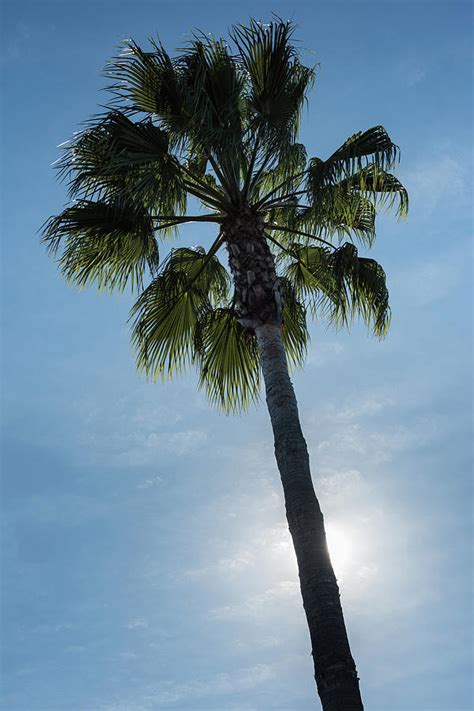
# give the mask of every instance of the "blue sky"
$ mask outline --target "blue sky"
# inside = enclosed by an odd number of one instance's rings
[[[405,223],[381,215],[374,255],[387,270],[394,319],[388,339],[378,343],[357,323],[349,336],[316,323],[305,370],[293,376],[317,489],[325,514],[346,617],[367,711],[468,711],[471,707],[472,628],[471,332],[471,170],[472,144],[471,4],[466,2],[199,2],[4,2],[2,27],[3,123],[3,425],[2,708],[8,711],[304,711],[317,708],[308,641],[272,447],[270,424],[263,404],[244,417],[225,417],[211,409],[192,377],[154,386],[136,374],[126,321],[132,297],[74,291],[64,283],[38,243],[37,229],[49,215],[59,212],[67,198],[51,167],[61,144],[105,99],[100,71],[124,36],[145,44],[148,36],[158,32],[168,50],[180,46],[194,27],[222,35],[230,24],[249,18],[295,17],[305,61],[321,63],[302,131],[310,155],[327,156],[352,133],[382,123],[402,149],[400,176],[411,193],[411,214]],[[183,230],[185,242],[208,244],[212,234],[199,226]]]

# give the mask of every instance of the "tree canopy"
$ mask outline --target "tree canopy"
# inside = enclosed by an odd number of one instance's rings
[[[154,378],[165,378],[196,366],[202,387],[212,400],[228,412],[243,409],[259,397],[260,370],[255,337],[240,323],[230,276],[225,264],[226,224],[243,216],[259,218],[275,259],[282,297],[282,336],[290,364],[299,365],[304,361],[308,340],[308,317],[324,317],[339,327],[346,327],[358,315],[376,336],[385,336],[391,319],[384,269],[373,259],[359,255],[359,249],[374,245],[376,215],[380,208],[394,208],[399,218],[407,214],[408,192],[392,172],[400,152],[381,125],[353,134],[328,157],[310,157],[298,139],[302,112],[315,79],[316,67],[305,66],[293,38],[295,25],[277,19],[267,25],[254,21],[232,27],[226,40],[197,32],[173,57],[154,39],[146,52],[130,39],[105,68],[110,98],[104,113],[97,115],[65,145],[57,165],[60,177],[68,181],[70,204],[45,224],[43,238],[67,280],[82,288],[92,285],[107,290],[131,288],[138,296],[131,310],[132,334],[139,369]],[[180,225],[195,222],[214,224],[217,234],[211,248],[164,246],[176,237]],[[199,215],[187,212],[190,197],[200,204]]]

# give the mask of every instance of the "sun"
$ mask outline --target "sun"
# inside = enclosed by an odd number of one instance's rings
[[[326,533],[328,546],[333,567],[337,577],[342,577],[348,571],[353,553],[353,544],[350,536],[348,530],[338,524],[332,523],[326,524]]]

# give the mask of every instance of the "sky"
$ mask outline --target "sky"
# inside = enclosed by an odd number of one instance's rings
[[[373,257],[385,265],[393,314],[389,336],[380,343],[355,322],[350,334],[316,322],[305,368],[293,375],[317,493],[321,501],[366,711],[467,711],[472,708],[472,338],[471,177],[472,141],[471,3],[458,1],[304,2],[149,2],[125,0],[16,2],[5,0],[2,10],[2,453],[2,710],[21,711],[308,711],[318,708],[309,644],[264,401],[245,416],[224,416],[210,407],[192,375],[172,382],[152,384],[136,373],[127,318],[134,297],[75,290],[64,282],[37,237],[42,222],[62,209],[67,198],[51,167],[61,143],[106,101],[100,71],[126,36],[143,45],[158,33],[169,51],[181,46],[195,27],[222,36],[232,23],[279,16],[296,20],[304,61],[320,64],[301,130],[310,155],[327,156],[352,133],[382,123],[402,150],[399,176],[410,192],[411,210],[406,222],[381,214]],[[214,234],[201,225],[183,228],[182,243],[208,245]]]

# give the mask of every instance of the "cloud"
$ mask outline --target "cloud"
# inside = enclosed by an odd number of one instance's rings
[[[207,441],[207,434],[204,430],[196,429],[186,429],[188,430],[152,432],[146,434],[136,431],[127,435],[122,439],[111,434],[109,443],[111,449],[108,461],[112,464],[125,467],[144,466],[154,463],[158,455],[167,454],[180,457],[188,455],[204,446]],[[151,486],[159,481],[151,479],[145,481]]]
[[[441,205],[446,209],[452,210],[455,206],[467,205],[470,198],[470,192],[468,170],[465,164],[446,151],[433,158],[428,158],[404,173],[403,181],[409,193],[412,207],[412,214],[416,212],[428,215],[433,212]]]
[[[107,466],[132,467],[146,466],[157,462],[157,455],[186,456],[199,449],[207,443],[207,431],[193,425],[186,427],[180,408],[162,405],[158,406],[150,401],[142,402],[138,399],[140,392],[129,396],[116,398],[112,403],[105,404],[104,398],[79,400],[75,404],[75,414],[79,424],[77,442],[81,449],[81,455],[89,459],[88,464],[107,464]],[[143,480],[138,488],[150,488],[160,483],[160,476]]]
[[[244,602],[212,609],[209,613],[209,617],[214,620],[225,621],[231,621],[251,618],[260,620],[264,617],[274,615],[277,611],[277,609],[291,602],[298,600],[299,590],[299,586],[296,581],[285,580],[261,593],[249,596]]]
[[[342,344],[336,341],[318,341],[316,347],[309,349],[306,359],[305,364],[306,365],[314,367],[321,367],[325,365],[329,362],[333,362],[344,350]]]
[[[406,82],[409,87],[412,87],[420,83],[424,79],[426,75],[426,71],[419,67],[414,67],[407,72],[406,78]]]
[[[156,477],[149,478],[144,480],[137,485],[137,489],[149,489],[154,487],[163,483],[163,477],[159,476],[154,476]]]
[[[461,253],[459,249],[454,253],[447,253],[439,255],[436,260],[425,260],[413,264],[408,268],[394,273],[391,279],[393,289],[409,302],[411,308],[418,306],[425,307],[444,299],[464,280],[463,266],[466,262],[467,255]]]
[[[149,628],[149,624],[148,620],[142,617],[132,618],[127,624],[126,627],[131,630],[141,629],[141,630]]]
[[[115,701],[97,702],[94,707],[99,711],[152,711],[163,706],[172,706],[178,703],[210,697],[223,696],[241,693],[252,689],[274,678],[275,672],[272,666],[265,664],[259,664],[254,666],[240,669],[232,673],[226,672],[215,674],[203,679],[198,679],[187,682],[165,681],[146,688],[142,694],[143,701],[138,703],[119,700]],[[230,706],[226,704],[226,708],[245,708],[237,706]]]
[[[323,473],[326,468],[332,471],[348,470],[348,464],[352,463],[351,469],[357,469],[358,463],[363,456],[365,468],[391,460],[395,454],[424,445],[433,440],[440,426],[435,415],[420,416],[406,424],[402,420],[401,416],[396,423],[387,422],[385,415],[398,406],[397,398],[376,394],[368,395],[362,399],[353,398],[337,406],[330,404],[324,409],[310,413],[306,430],[310,451],[315,453],[318,463],[318,472]]]

